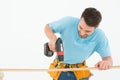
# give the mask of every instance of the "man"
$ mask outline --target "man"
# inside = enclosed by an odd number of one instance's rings
[[[63,44],[64,52],[64,63],[67,64],[78,64],[82,63],[88,58],[95,52],[96,52],[101,56],[102,60],[95,64],[95,67],[99,69],[100,70],[106,70],[110,68],[111,65],[112,67],[112,59],[109,46],[108,40],[105,35],[103,31],[100,29],[98,27],[100,23],[102,18],[101,14],[97,9],[90,7],[91,8],[86,8],[83,12],[80,18],[81,19],[77,18],[68,16],[69,17],[65,17],[57,21],[50,23],[45,26],[45,33],[46,35],[49,39],[50,40],[49,45],[50,50],[54,51],[55,53],[55,43],[57,39],[56,35],[53,33],[60,33]],[[59,75],[58,80],[87,80],[90,78],[88,77],[84,77],[80,79],[77,78],[73,72],[69,71],[67,72],[63,72]],[[82,74],[77,74],[80,75]]]

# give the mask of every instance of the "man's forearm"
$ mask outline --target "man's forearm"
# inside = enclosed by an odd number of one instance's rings
[[[45,30],[44,28],[46,36],[50,39],[48,40],[56,40],[58,38],[56,36],[50,28],[48,23],[45,27]]]

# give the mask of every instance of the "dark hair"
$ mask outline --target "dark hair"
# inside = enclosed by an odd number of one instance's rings
[[[99,23],[100,23],[102,18],[101,14],[97,9],[90,7],[91,8],[86,8],[83,12],[81,16],[82,19],[83,17],[87,25],[95,27],[97,27]]]

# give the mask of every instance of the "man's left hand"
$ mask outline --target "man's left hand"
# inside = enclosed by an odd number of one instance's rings
[[[105,70],[110,69],[111,65],[112,66],[110,61],[104,60],[102,61],[101,61],[96,64],[95,63],[95,67],[99,69],[100,70]]]

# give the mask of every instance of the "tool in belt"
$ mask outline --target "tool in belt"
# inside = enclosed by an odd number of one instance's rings
[[[49,69],[54,69],[69,68],[86,68],[87,67],[85,63],[85,60],[83,63],[73,64],[69,64],[63,63],[64,57],[63,47],[61,38],[58,38],[56,42],[56,46],[55,44],[57,53],[57,59],[54,60],[52,64],[51,62]],[[90,77],[91,73],[90,75],[90,70],[81,70],[79,71],[73,71],[75,75],[77,80],[79,80],[83,78],[85,78],[88,77],[86,78]],[[44,46],[44,54],[48,57],[49,57],[53,56],[53,52],[49,49],[48,43],[45,43]],[[61,73],[61,71],[56,71],[58,72],[48,72],[50,75],[54,80],[58,80],[59,77]]]

